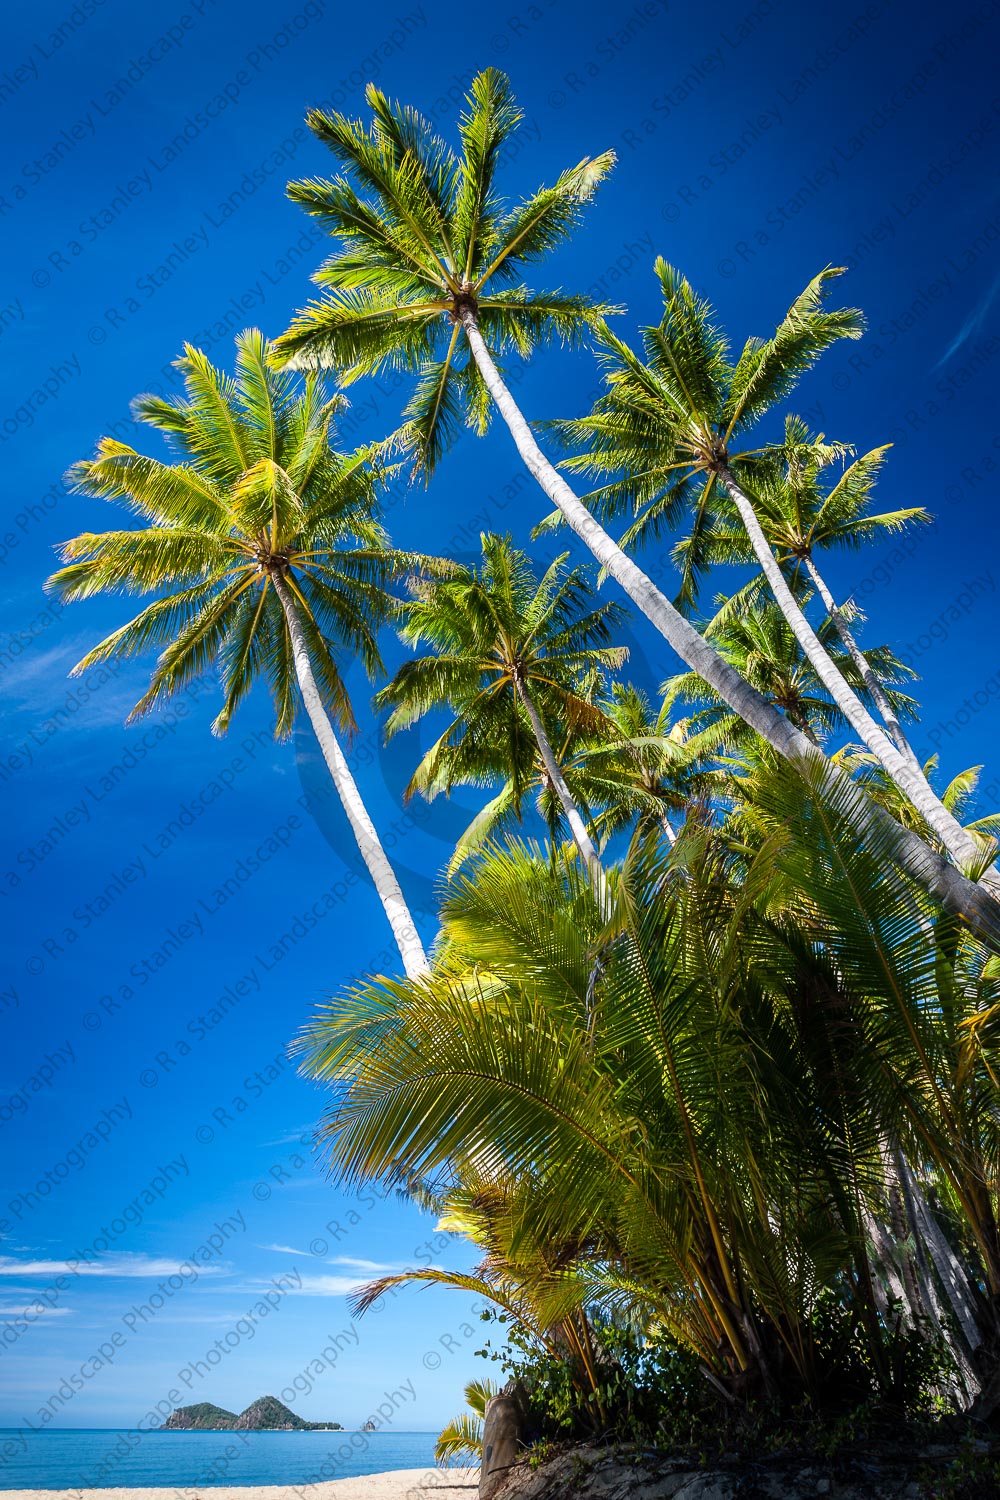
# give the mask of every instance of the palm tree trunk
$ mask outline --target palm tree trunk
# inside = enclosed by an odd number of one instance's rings
[[[597,852],[581,815],[569,791],[536,705],[524,681],[518,676],[515,680],[516,690],[527,712],[543,763],[567,821],[575,844],[594,882],[602,909],[605,913],[609,913],[609,900],[605,875]]]
[[[900,1154],[899,1160],[901,1185],[914,1234],[927,1252],[948,1302],[967,1352],[973,1356],[983,1342],[980,1314],[981,1295],[944,1235],[907,1160]]]
[[[571,528],[692,671],[701,676],[738,715],[786,760],[805,769],[819,764],[842,786],[845,774],[832,767],[820,751],[735,671],[672,605],[650,578],[621,550],[542,453],[527,422],[502,379],[483,340],[471,308],[466,308],[461,317],[472,356],[527,468]],[[990,894],[931,849],[918,835],[893,823],[900,859],[909,874],[953,911],[962,914],[974,930],[984,935],[1000,935],[1000,907]],[[851,810],[859,834],[880,829],[888,816],[858,789]],[[1000,882],[990,882],[1000,895]]]
[[[754,551],[779,606],[798,643],[841,714],[858,733],[957,864],[974,869],[984,853],[976,839],[970,835],[936,797],[919,768],[906,759],[864,707],[825,650],[796,601],[767,540],[750,499],[726,466],[717,475],[738,511]]]
[[[788,759],[804,758],[797,748],[802,738],[714,649],[670,603],[650,578],[620,549],[541,451],[527,422],[504,383],[484,343],[473,313],[466,309],[462,318],[472,355],[530,473],[591,552],[692,670],[709,683],[732,709]]]
[[[844,646],[859,672],[865,685],[886,725],[890,736],[902,754],[922,773],[922,769],[885,692],[874,671],[863,655],[849,627],[811,556],[807,554],[804,558],[805,565]]]
[[[947,1249],[947,1260],[941,1258],[939,1246],[937,1257],[926,1241],[921,1226],[920,1212],[932,1219],[931,1211],[898,1145],[892,1152],[895,1181],[898,1187],[913,1249],[913,1257],[921,1301],[941,1340],[950,1349],[956,1370],[956,1393],[966,1405],[970,1404],[981,1389],[983,1381],[974,1364],[976,1351],[983,1344],[968,1276],[935,1225],[936,1232]],[[951,1317],[946,1313],[944,1289],[951,1284],[954,1288]],[[935,1278],[935,1266],[939,1260],[941,1265]]]
[[[308,645],[292,592],[285,578],[275,570],[270,576],[283,609],[290,634],[297,678],[309,718],[363,858],[391,926],[407,977],[414,979],[428,972],[429,965],[414,923],[392,866],[382,846],[326,712],[313,672]]]

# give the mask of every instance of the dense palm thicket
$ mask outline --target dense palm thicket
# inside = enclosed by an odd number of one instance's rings
[[[306,1073],[333,1090],[321,1138],[343,1181],[376,1180],[409,1192],[475,1245],[480,1263],[463,1276],[430,1269],[408,1276],[481,1293],[496,1308],[548,1414],[579,1430],[606,1430],[638,1408],[654,1433],[676,1401],[826,1412],[873,1402],[898,1411],[949,1405],[988,1418],[1000,1402],[1000,921],[991,816],[967,822],[977,772],[965,769],[939,794],[906,735],[917,713],[910,673],[886,644],[863,644],[861,612],[827,585],[825,552],[860,547],[928,519],[920,508],[875,509],[884,448],[862,455],[813,433],[787,407],[797,381],[835,341],[862,335],[860,313],[826,305],[835,271],[818,274],[767,337],[750,337],[734,355],[710,306],[675,268],[656,262],[663,313],[634,350],[608,326],[614,310],[575,294],[531,290],[522,278],[567,237],[614,160],[589,158],[519,204],[501,198],[497,175],[520,116],[505,78],[490,69],[473,82],[456,153],[419,114],[370,89],[371,122],[316,112],[309,123],[337,160],[337,176],[293,184],[289,193],[329,230],[335,244],[315,278],[324,292],[275,344],[244,334],[233,379],[188,348],[182,397],[137,406],[176,449],[169,462],[108,441],[73,476],[85,493],[130,505],[141,528],[86,534],[67,544],[54,584],[69,599],[111,590],[155,597],[83,661],[162,648],[141,712],[213,667],[224,685],[219,732],[258,678],[272,689],[278,734],[288,733],[301,695],[397,939],[403,974],[378,976],[322,1006],[296,1045]],[[341,676],[345,653],[382,675],[377,632],[391,621],[413,654],[376,695],[391,735],[432,716],[437,738],[415,766],[408,796],[481,787],[484,806],[458,844],[442,885],[439,929],[428,956],[336,736],[354,723]],[[535,546],[566,525],[597,559],[534,561],[525,538],[484,535],[479,565],[394,551],[379,522],[379,492],[412,468],[428,479],[464,424],[481,433],[496,408],[541,491]],[[513,399],[497,360],[528,357],[549,338],[596,348],[605,389],[589,414],[549,414],[550,460]],[[383,443],[343,455],[333,445],[338,397],[318,371],[344,386],[390,366],[414,380],[401,428]],[[623,605],[606,594],[610,577],[683,660],[664,652],[658,699],[629,682]],[[641,567],[645,545],[674,535],[678,590],[672,603]],[[708,596],[717,566],[744,570],[736,594]],[[442,1452],[476,1441],[472,1419],[454,1425]],[[564,475],[593,486],[581,499]]]

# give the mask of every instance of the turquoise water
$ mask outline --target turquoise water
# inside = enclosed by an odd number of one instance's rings
[[[159,1431],[144,1433],[133,1430],[52,1430],[35,1432],[0,1428],[0,1489],[93,1488],[174,1486],[180,1488],[237,1485],[291,1485],[432,1465],[436,1434],[428,1432],[266,1432],[260,1433]]]

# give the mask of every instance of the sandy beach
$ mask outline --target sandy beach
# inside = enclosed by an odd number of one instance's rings
[[[313,1485],[298,1485],[217,1487],[213,1486],[38,1490],[0,1490],[0,1500],[421,1500],[424,1495],[441,1493],[442,1500],[473,1500],[478,1488],[478,1470],[459,1469],[448,1471],[435,1468],[413,1468],[329,1481]]]

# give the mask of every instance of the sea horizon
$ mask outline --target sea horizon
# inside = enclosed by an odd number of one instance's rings
[[[196,1431],[181,1429],[142,1432],[133,1428],[54,1428],[25,1434],[23,1428],[0,1427],[0,1490],[200,1487],[307,1484],[397,1470],[433,1467],[436,1433],[432,1430],[364,1432],[361,1428],[338,1431]],[[319,1437],[326,1443],[302,1441]]]

